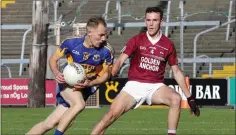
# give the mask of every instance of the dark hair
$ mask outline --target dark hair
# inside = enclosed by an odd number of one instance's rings
[[[106,27],[106,23],[104,19],[101,17],[93,17],[89,19],[87,23],[87,27],[97,28],[99,24],[101,24],[105,27]]]
[[[160,17],[162,21],[163,15],[163,10],[159,7],[148,7],[146,10],[145,16],[147,13],[153,13],[151,12],[160,13]]]

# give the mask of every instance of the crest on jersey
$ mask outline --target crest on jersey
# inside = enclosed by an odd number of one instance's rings
[[[89,53],[88,52],[84,52],[83,55],[83,60],[87,60],[89,57]]]
[[[160,57],[163,57],[164,55],[164,50],[160,50]]]
[[[100,59],[100,55],[99,54],[95,54],[93,57],[94,62],[95,61],[99,61]]]

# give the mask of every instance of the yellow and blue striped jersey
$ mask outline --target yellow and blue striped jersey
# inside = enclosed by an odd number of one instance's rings
[[[114,51],[112,47],[107,43],[106,43],[98,48],[88,48],[84,46],[84,44],[85,36],[81,38],[73,38],[64,40],[58,49],[57,52],[60,56],[66,56],[68,63],[75,62],[80,64],[83,65],[84,68],[86,72],[88,78],[91,78],[99,76],[102,74],[102,69],[106,66],[112,66],[113,60],[114,59],[113,54]]]

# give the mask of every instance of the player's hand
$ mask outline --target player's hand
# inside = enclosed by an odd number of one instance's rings
[[[113,77],[117,76],[117,74],[119,70],[118,68],[114,67],[112,67],[111,72],[111,77]]]
[[[88,84],[90,84],[90,80],[86,79],[85,78],[84,82],[78,83],[73,87],[77,88],[74,90],[79,89],[80,89],[91,86]]]
[[[191,114],[194,113],[194,115],[198,117],[199,115],[200,117],[200,110],[195,101],[195,98],[191,96],[188,98],[187,97],[188,103],[190,107]]]
[[[58,83],[65,83],[65,82],[64,78],[63,73],[59,72],[55,74],[55,78]]]

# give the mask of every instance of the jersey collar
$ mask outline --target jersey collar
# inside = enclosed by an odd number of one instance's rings
[[[162,33],[161,29],[159,32],[159,36],[155,39],[152,39],[150,35],[149,35],[147,30],[146,34],[148,39],[153,45],[157,43],[161,38],[162,34]]]

